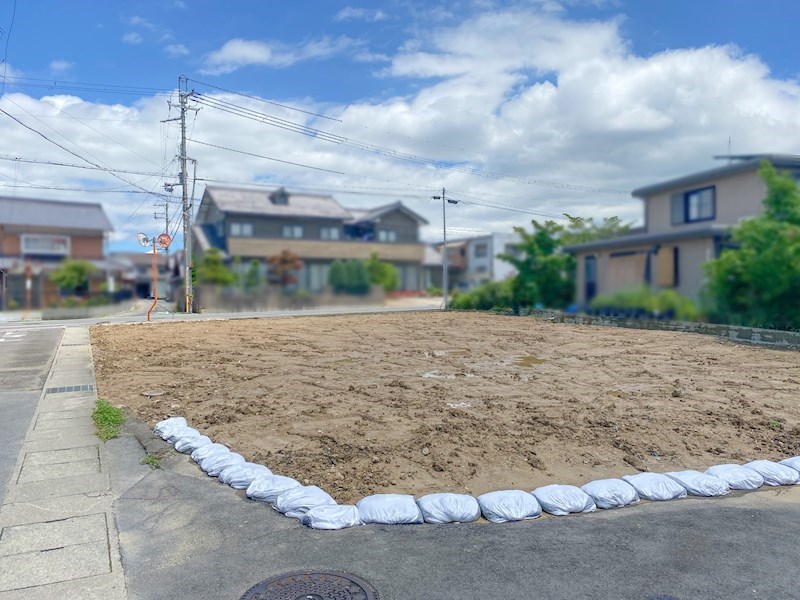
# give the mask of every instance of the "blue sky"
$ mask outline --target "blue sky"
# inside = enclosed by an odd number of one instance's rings
[[[630,0],[479,0],[436,4],[406,0],[370,4],[301,0],[291,2],[172,0],[157,2],[18,1],[9,37],[12,3],[0,5],[0,50],[8,43],[5,68],[9,77],[0,107],[36,129],[110,168],[165,173],[141,180],[142,187],[155,190],[175,177],[176,130],[158,122],[173,115],[157,90],[173,90],[179,75],[340,119],[333,122],[194,84],[214,97],[360,141],[510,177],[495,179],[410,164],[266,127],[205,107],[193,124],[194,139],[343,173],[338,175],[293,167],[195,144],[189,150],[198,160],[198,177],[233,182],[271,182],[329,191],[346,205],[369,206],[400,199],[432,220],[425,239],[441,236],[431,191],[444,185],[467,198],[515,208],[517,212],[493,206],[461,206],[452,217],[453,228],[464,235],[507,229],[538,215],[620,216],[633,222],[641,219],[641,205],[625,193],[637,186],[714,165],[711,155],[725,153],[729,138],[733,152],[798,152],[800,109],[798,20],[800,5],[791,0]],[[15,157],[71,162],[79,161],[0,114],[0,133],[7,142],[0,174],[0,193],[102,201],[117,228],[114,247],[128,247],[133,228],[152,227],[152,200],[117,189],[125,186],[103,174],[6,160]],[[104,84],[112,90],[93,90],[51,81]],[[74,188],[104,187],[105,193],[70,192]],[[120,94],[119,86],[130,86],[132,94]]]

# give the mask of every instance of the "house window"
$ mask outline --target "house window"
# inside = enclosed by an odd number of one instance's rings
[[[243,223],[233,222],[230,226],[230,233],[231,237],[253,237],[253,227],[252,223]]]
[[[711,186],[704,188],[690,191],[683,193],[674,194],[671,199],[671,221],[673,225],[687,223],[709,220],[715,219],[715,186]]]
[[[337,227],[320,227],[320,239],[325,240],[340,240],[340,229]]]
[[[284,238],[299,239],[303,238],[303,226],[299,225],[282,225],[282,237]]]
[[[382,229],[378,231],[378,242],[393,243],[397,241],[397,232],[394,230],[386,230]]]
[[[488,267],[485,265],[478,265],[475,270],[478,273],[485,273],[488,271]]]
[[[25,234],[21,236],[21,251],[23,255],[31,254],[48,255],[68,256],[70,253],[70,239],[68,236],[52,235],[35,235]]]
[[[484,258],[488,256],[488,244],[486,243],[476,244],[474,251],[474,256],[477,258]]]

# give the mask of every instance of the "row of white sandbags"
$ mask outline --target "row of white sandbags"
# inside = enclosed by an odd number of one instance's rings
[[[537,518],[543,511],[557,516],[627,506],[643,499],[657,501],[696,496],[721,496],[733,489],[755,489],[763,485],[791,485],[800,483],[800,456],[777,462],[762,460],[742,465],[727,464],[711,467],[705,473],[690,470],[665,473],[642,473],[617,479],[595,480],[579,488],[571,485],[549,485],[538,488],[529,493],[521,490],[505,490],[488,493],[475,498],[469,495],[449,493],[430,494],[417,499],[410,495],[378,494],[363,498],[355,505],[338,505],[332,497],[317,486],[304,486],[292,478],[275,475],[265,466],[246,462],[244,458],[187,426],[184,417],[174,417],[158,423],[154,432],[183,452],[189,453],[206,473],[237,489],[245,489],[248,498],[269,503],[284,515],[300,519],[305,525],[320,529],[338,529],[367,523],[399,524],[471,522],[482,516],[495,523]]]

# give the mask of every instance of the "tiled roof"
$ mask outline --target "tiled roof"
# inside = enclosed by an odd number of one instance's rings
[[[288,201],[286,205],[274,204],[270,199],[270,195],[277,190],[217,187],[213,186],[207,186],[205,193],[209,195],[218,208],[223,212],[280,217],[298,217],[349,220],[351,216],[350,212],[345,209],[331,195],[323,195],[287,193]]]
[[[0,225],[32,226],[103,231],[112,231],[113,227],[100,204],[4,197],[0,197]]]

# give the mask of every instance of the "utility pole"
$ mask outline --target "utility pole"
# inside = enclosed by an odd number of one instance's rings
[[[187,138],[186,113],[192,109],[188,107],[188,101],[192,94],[188,89],[188,79],[184,76],[180,76],[178,91],[179,102],[176,106],[170,102],[169,106],[179,108],[180,116],[176,119],[167,119],[167,121],[180,120],[181,142],[179,159],[181,170],[178,184],[182,189],[183,253],[184,275],[185,313],[191,313],[193,302],[192,271],[192,250],[191,233],[192,207],[189,201],[189,186],[187,168]],[[165,184],[165,188],[170,189],[175,184]]]
[[[448,308],[448,260],[447,249],[446,226],[446,191],[443,186],[441,196],[431,196],[434,200],[442,199],[443,227],[443,243],[442,256],[443,260],[442,264],[443,298],[445,312]]]

